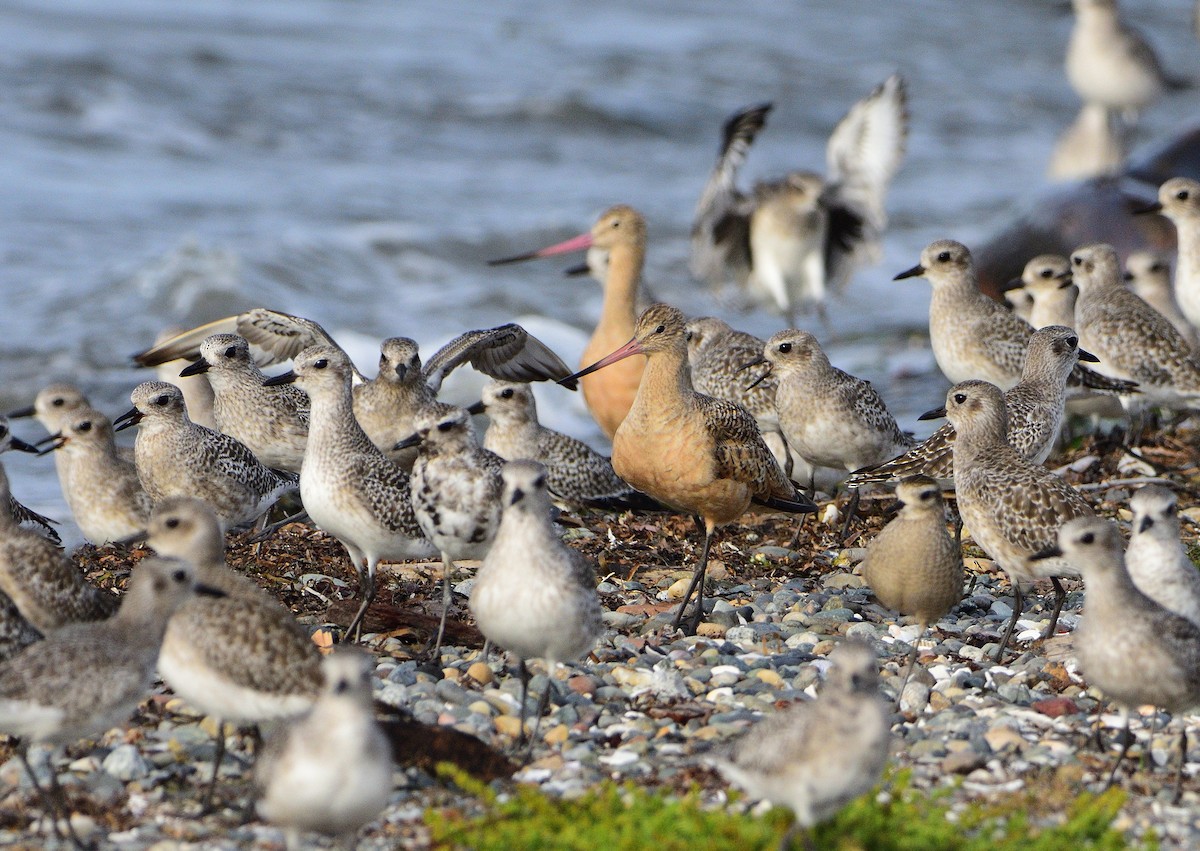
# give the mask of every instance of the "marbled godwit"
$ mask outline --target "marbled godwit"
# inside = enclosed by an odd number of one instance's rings
[[[746,790],[751,797],[791,807],[796,819],[780,842],[780,849],[791,848],[791,836],[833,816],[846,804],[869,791],[878,782],[887,761],[891,731],[891,710],[879,691],[877,658],[867,643],[852,639],[839,644],[829,655],[831,666],[825,685],[816,700],[799,702],[766,718],[713,760],[723,775]]]
[[[608,252],[608,264],[601,317],[582,355],[581,364],[591,363],[620,346],[632,336],[636,320],[638,295],[646,251],[646,224],[642,214],[627,205],[616,205],[604,212],[589,232],[544,249],[490,262],[496,265],[599,247]],[[587,406],[604,433],[611,439],[633,404],[644,367],[641,361],[628,361],[595,377],[584,371],[580,383]]]
[[[1113,522],[1092,516],[1071,520],[1058,531],[1057,541],[1035,555],[1034,559],[1064,557],[1083,577],[1086,595],[1086,609],[1074,633],[1072,642],[1081,672],[1089,684],[1099,688],[1108,699],[1120,704],[1128,732],[1129,709],[1151,703],[1175,715],[1200,706],[1200,627],[1151,600],[1134,585],[1126,569],[1120,534]],[[1184,727],[1180,745],[1181,760],[1176,785],[1176,799],[1180,795],[1187,752],[1187,735]],[[1129,735],[1125,736],[1120,755],[1109,777],[1110,786],[1128,749]]]
[[[797,310],[822,309],[827,292],[843,290],[858,267],[875,260],[879,252],[879,240],[886,223],[883,196],[905,153],[908,120],[905,86],[899,75],[893,75],[850,109],[831,134],[826,148],[827,178],[811,172],[793,172],[778,181],[758,183],[751,194],[742,193],[735,185],[737,173],[755,136],[762,127],[771,104],[752,106],[726,121],[721,154],[697,205],[692,233],[692,271],[695,276],[717,285],[730,276],[780,312],[794,325]]]
[[[663,303],[649,307],[638,319],[632,340],[575,375],[581,377],[636,354],[646,355],[645,373],[630,411],[613,436],[613,466],[619,476],[634,487],[670,507],[700,517],[704,526],[704,548],[672,627],[678,627],[693,591],[699,589],[691,627],[694,631],[703,614],[703,581],[715,528],[737,520],[754,502],[784,511],[813,512],[817,506],[797,492],[765,445],[753,417],[739,405],[695,392],[688,367],[684,316],[680,311]]]

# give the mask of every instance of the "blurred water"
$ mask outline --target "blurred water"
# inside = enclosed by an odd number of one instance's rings
[[[1077,107],[1060,68],[1070,22],[1067,4],[1031,0],[1003,3],[853,0],[822,3],[667,0],[598,4],[569,0],[514,3],[281,0],[252,2],[59,1],[0,5],[0,189],[1,409],[27,404],[40,386],[57,377],[80,382],[111,415],[126,409],[128,388],[145,376],[129,370],[127,358],[166,325],[190,325],[260,304],[317,318],[369,368],[379,338],[404,333],[430,346],[461,330],[523,317],[573,361],[600,304],[597,286],[559,277],[563,263],[488,269],[482,261],[583,231],[602,208],[621,200],[643,209],[652,227],[648,277],[657,295],[695,313],[716,313],[764,336],[780,326],[772,315],[737,312],[686,277],[687,233],[695,200],[713,161],[722,119],[743,104],[772,99],[777,106],[747,165],[747,179],[823,163],[824,138],[849,105],[898,68],[910,83],[912,124],[909,156],[892,190],[884,262],[860,276],[831,313],[843,341],[832,348],[835,363],[872,379],[908,425],[944,391],[919,334],[929,302],[924,284],[889,280],[935,237],[978,242],[1039,186],[1051,146]],[[1187,1],[1124,3],[1175,74],[1200,78]],[[15,493],[40,510],[66,518],[47,459],[7,457]],[[1143,139],[1159,138],[1196,115],[1196,93],[1180,92],[1145,115]],[[584,437],[598,436],[576,401],[542,392],[542,413]]]

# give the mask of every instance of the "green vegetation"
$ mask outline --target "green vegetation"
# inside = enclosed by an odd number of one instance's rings
[[[790,814],[776,807],[762,817],[703,804],[698,789],[682,795],[607,782],[573,800],[552,799],[531,786],[519,786],[504,796],[453,768],[443,768],[444,776],[480,799],[484,814],[468,816],[454,810],[430,810],[425,814],[435,847],[487,849],[670,849],[774,849],[790,824]],[[929,796],[911,787],[909,771],[900,771],[890,778],[890,791],[882,803],[871,794],[851,804],[832,820],[814,829],[814,847],[834,851],[1049,851],[1084,849],[1111,851],[1134,847],[1111,825],[1125,798],[1119,788],[1097,795],[1083,793],[1064,803],[1065,817],[1045,826],[1035,825],[1029,813],[1041,811],[1036,790],[1004,797],[1001,801],[954,806],[946,789]]]

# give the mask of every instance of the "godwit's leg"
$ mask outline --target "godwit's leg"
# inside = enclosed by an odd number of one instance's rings
[[[696,594],[696,606],[694,614],[689,625],[691,634],[695,633],[703,615],[703,584],[713,536],[716,527],[706,521],[704,542],[700,559],[694,571],[692,580],[685,594],[684,600],[679,609],[671,629],[677,629],[682,619],[687,603],[695,590]]]

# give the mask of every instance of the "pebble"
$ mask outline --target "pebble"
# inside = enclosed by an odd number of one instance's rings
[[[471,664],[467,669],[466,675],[478,683],[484,685],[488,685],[494,681],[494,675],[490,666],[483,662],[479,661]]]
[[[101,766],[105,772],[117,779],[126,782],[143,778],[149,774],[149,767],[136,746],[129,744],[121,744],[114,748],[104,759]]]

